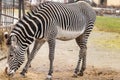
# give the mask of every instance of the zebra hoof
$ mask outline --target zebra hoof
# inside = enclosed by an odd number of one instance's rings
[[[79,77],[78,76],[77,72],[76,74],[75,72],[72,77],[75,78]]]
[[[25,73],[21,73],[23,72],[20,73],[21,77],[25,78],[26,77]]]
[[[31,68],[31,64],[30,63],[29,68]]]
[[[77,75],[82,76],[85,74],[82,72],[81,72]]]
[[[52,80],[52,76],[51,75],[47,75],[47,76],[46,80]]]

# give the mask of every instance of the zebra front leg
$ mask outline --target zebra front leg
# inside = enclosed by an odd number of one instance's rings
[[[30,51],[28,47],[27,52],[27,61],[29,59]],[[31,63],[30,66],[28,67],[31,67]]]
[[[31,54],[29,54],[27,62],[25,66],[20,74],[23,76],[25,76],[25,72],[26,74],[28,69],[30,65],[30,64],[34,57],[37,52],[40,48],[45,42],[44,40],[39,40],[41,41],[37,40],[36,40],[33,48]]]
[[[30,52],[29,47],[27,50],[27,60],[29,60]],[[25,77],[26,70],[25,72],[24,68],[23,70],[20,74],[24,77]],[[29,64],[29,67],[31,67],[31,64]],[[26,64],[28,64],[27,62]]]
[[[47,78],[46,80],[52,80],[53,67],[54,54],[55,48],[55,39],[51,39],[48,41],[49,49],[49,54],[50,66]]]

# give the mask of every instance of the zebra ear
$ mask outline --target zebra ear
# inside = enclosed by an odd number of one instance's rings
[[[8,46],[12,44],[11,43],[10,37],[9,37],[6,42],[6,46],[7,44]]]
[[[4,32],[4,38],[7,39],[8,39],[9,36],[8,32]]]
[[[14,47],[17,45],[17,37],[14,35],[11,36],[10,35],[6,43],[8,46],[10,45]]]

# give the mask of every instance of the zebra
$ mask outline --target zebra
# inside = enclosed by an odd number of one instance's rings
[[[95,12],[89,4],[83,1],[79,1],[79,2],[68,4],[61,3],[55,2],[45,2],[40,4],[36,9],[32,10],[25,15],[24,15],[22,19],[17,22],[14,26],[13,30],[11,32],[6,44],[7,44],[9,49],[8,53],[7,64],[5,70],[8,76],[13,76],[18,69],[23,64],[25,52],[31,43],[33,43],[34,40],[35,42],[34,47],[30,55],[29,56],[28,60],[21,73],[20,74],[24,76],[25,74],[28,70],[29,66],[35,55],[43,44],[46,42],[48,42],[49,50],[49,56],[50,64],[47,78],[48,80],[52,79],[53,67],[54,56],[55,50],[56,39],[63,40],[61,41],[66,41],[74,39],[76,40],[76,42],[80,49],[79,54],[79,58],[74,72],[74,76],[79,76],[77,75],[83,76],[83,74],[86,68],[86,56],[87,46],[87,42],[89,35],[93,28],[96,18],[96,14]],[[81,68],[80,69],[81,60],[82,62]]]

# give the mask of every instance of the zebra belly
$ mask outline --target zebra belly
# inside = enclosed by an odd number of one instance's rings
[[[70,31],[66,30],[58,29],[57,37],[56,38],[63,41],[71,40],[76,38],[81,35],[84,31],[84,29],[79,31]]]

